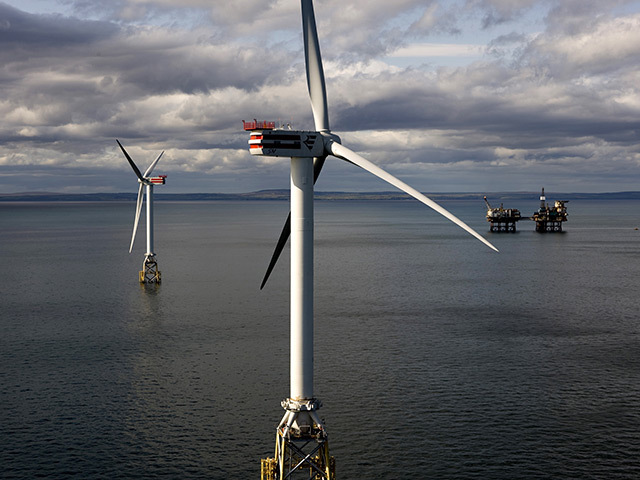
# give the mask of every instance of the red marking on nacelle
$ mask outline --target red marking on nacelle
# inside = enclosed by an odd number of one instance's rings
[[[153,184],[165,184],[165,182],[167,175],[159,175],[161,176],[154,177],[150,177],[148,180]]]

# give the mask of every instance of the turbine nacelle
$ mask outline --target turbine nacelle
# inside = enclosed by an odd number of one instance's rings
[[[145,178],[151,183],[149,184],[158,185],[162,185],[166,184],[166,179],[167,175],[158,175],[160,176],[153,177],[149,177]]]
[[[166,184],[166,179],[167,175],[159,175],[161,176],[151,177],[145,177],[142,179],[138,179],[138,183],[139,183],[146,186],[157,185],[162,185]]]
[[[323,134],[315,131],[301,131],[278,129],[272,130],[253,130],[248,141],[251,155],[257,155],[279,157],[295,157],[299,158],[312,157],[319,157],[325,154],[325,143]]]

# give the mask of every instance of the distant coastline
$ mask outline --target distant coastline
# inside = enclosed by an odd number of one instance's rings
[[[20,193],[0,194],[0,202],[116,202],[120,201],[135,202],[136,198],[136,193],[110,193],[70,194],[50,192],[24,192]],[[182,201],[186,202],[197,201],[280,201],[289,200],[289,189],[280,189],[278,190],[264,190],[246,193],[179,193],[175,194],[157,193],[153,196],[156,201]],[[539,190],[529,192],[493,192],[471,193],[425,193],[434,200],[462,200],[469,199],[482,201],[483,196],[487,195],[493,203],[511,200],[521,200],[538,199],[540,194]],[[391,200],[396,201],[411,200],[410,196],[401,192],[329,192],[315,191],[316,200]],[[554,199],[571,200],[582,199],[587,200],[604,199],[611,200],[640,200],[640,191],[627,191],[623,192],[593,193],[565,193],[549,192]]]

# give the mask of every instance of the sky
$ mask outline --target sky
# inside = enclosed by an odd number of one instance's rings
[[[640,189],[640,0],[316,0],[314,4],[327,83],[330,125],[342,143],[422,192],[493,192],[508,191],[611,192]],[[300,129],[314,129],[305,76],[299,1],[287,0],[0,0],[0,194],[23,192],[96,193],[137,191],[137,180],[114,140],[121,141],[143,172],[161,151],[165,153],[153,174],[169,175],[160,193],[236,193],[289,188],[289,159],[251,156],[241,120],[271,120]],[[330,156],[315,187],[321,191],[391,191],[395,189],[350,163]]]

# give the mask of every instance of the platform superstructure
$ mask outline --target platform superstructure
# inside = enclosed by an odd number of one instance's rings
[[[541,233],[548,232],[563,232],[563,222],[566,222],[568,216],[567,209],[565,205],[569,201],[555,201],[554,205],[550,206],[546,201],[546,197],[543,187],[540,198],[540,205],[538,211],[534,212],[531,218],[536,224],[536,231]]]
[[[490,224],[490,232],[516,232],[516,223],[521,219],[521,215],[519,209],[505,209],[502,204],[496,208],[492,207],[488,201],[486,196],[483,196],[487,209],[486,219]]]
[[[489,202],[486,196],[483,197],[487,208],[486,219],[490,224],[490,232],[516,232],[516,225],[519,220],[527,220],[534,221],[536,225],[535,230],[542,233],[547,232],[563,232],[563,222],[567,222],[568,216],[566,204],[569,201],[557,201],[551,206],[547,203],[543,187],[540,197],[540,204],[538,210],[530,217],[523,217],[518,209],[510,208],[505,208],[501,202],[500,207],[494,208]]]

